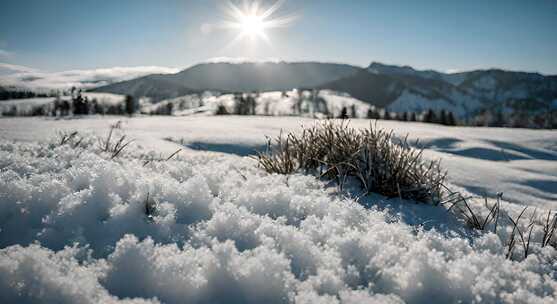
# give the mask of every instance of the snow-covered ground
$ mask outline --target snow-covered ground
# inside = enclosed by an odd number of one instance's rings
[[[278,116],[295,116],[325,117],[329,115],[333,117],[339,117],[344,107],[349,117],[366,117],[368,109],[374,109],[374,107],[362,101],[352,97],[344,93],[328,90],[321,90],[316,93],[308,90],[296,90],[263,92],[251,95],[255,98],[255,114],[259,115]],[[206,92],[202,94],[192,94],[162,101],[155,104],[145,104],[142,108],[142,112],[146,113],[155,112],[159,108],[165,108],[168,104],[172,104],[173,108],[173,114],[179,116],[185,116],[197,113],[214,114],[219,106],[224,106],[228,113],[234,113],[235,103],[235,94],[221,94],[214,92]]]
[[[265,137],[313,124],[316,120],[287,117],[188,116],[184,117],[92,117],[76,119],[29,118],[0,118],[0,303],[108,303],[112,302],[213,303],[457,303],[555,303],[557,296],[557,251],[549,246],[542,248],[533,242],[530,255],[524,259],[519,245],[513,261],[505,259],[506,240],[512,229],[509,222],[501,219],[499,234],[472,231],[443,208],[385,199],[375,195],[356,201],[336,193],[336,189],[312,177],[298,174],[290,176],[270,175],[259,169],[253,159],[245,157],[264,144]],[[521,210],[520,204],[538,207],[538,214],[557,207],[557,131],[484,128],[455,128],[429,124],[380,121],[378,127],[393,129],[399,136],[409,133],[411,139],[420,138],[427,157],[442,158],[452,187],[474,194],[504,192],[503,197],[514,202],[503,204],[509,215],[514,216]],[[77,149],[47,139],[59,131],[77,130],[81,133],[107,137],[109,126],[122,120],[118,135],[125,134],[136,142],[120,156],[114,159],[99,150],[95,138],[86,138]],[[175,159],[145,163],[146,158],[164,159],[178,148],[184,149]],[[352,120],[352,127],[369,127],[370,120]],[[531,237],[539,241],[542,231],[537,223]]]

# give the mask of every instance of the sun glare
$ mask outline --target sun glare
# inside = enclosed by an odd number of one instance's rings
[[[251,37],[252,38],[256,36],[260,36],[264,35],[264,31],[265,25],[261,17],[259,16],[246,16],[240,23],[243,34],[244,34]]]
[[[253,40],[259,38],[269,42],[270,40],[266,31],[268,29],[283,27],[287,27],[289,25],[295,20],[296,16],[292,15],[279,17],[274,16],[284,2],[284,0],[279,0],[269,7],[267,8],[263,8],[259,1],[244,1],[242,6],[240,7],[231,2],[227,2],[226,13],[230,19],[223,21],[223,26],[226,28],[239,29],[239,34],[233,41],[233,42],[241,39],[247,37]]]

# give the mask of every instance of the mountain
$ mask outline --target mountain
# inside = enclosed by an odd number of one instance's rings
[[[358,72],[361,68],[343,64],[308,62],[287,63],[283,62],[263,62],[259,63],[207,63],[199,64],[175,74],[157,75],[151,75],[127,81],[112,84],[94,89],[93,91],[121,94],[127,94],[137,97],[146,96],[156,100],[176,97],[189,93],[211,90],[223,92],[258,91],[275,91],[288,90],[294,88],[313,88],[325,83],[346,77]]]
[[[157,101],[205,91],[231,92],[268,91],[285,91],[295,88],[311,88],[328,89],[345,93],[375,106],[384,107],[393,112],[422,112],[430,109],[450,111],[461,120],[468,120],[486,111],[515,113],[524,112],[529,117],[543,112],[554,111],[557,104],[557,76],[547,76],[535,73],[508,71],[498,69],[478,70],[456,73],[444,73],[432,70],[417,70],[409,66],[388,65],[374,62],[364,69],[349,65],[328,63],[306,62],[289,63],[285,62],[265,62],[263,63],[207,63],[199,64],[175,74],[158,74],[146,76],[97,88],[92,91],[131,95],[135,97],[147,96]]]
[[[153,74],[125,81],[115,83],[89,90],[89,91],[94,92],[108,93],[124,95],[130,95],[136,98],[148,97],[155,101],[182,96],[187,94],[199,92],[198,91],[188,87],[182,83],[174,81],[168,74]]]
[[[346,92],[355,97],[378,106],[385,107],[394,112],[403,112],[408,111],[421,112],[429,109],[451,111],[461,118],[467,118],[473,116],[486,109],[496,109],[502,111],[516,111],[520,109],[543,110],[547,107],[552,107],[557,99],[557,76],[546,76],[536,73],[506,71],[498,69],[482,70],[450,74],[429,70],[420,71],[408,66],[387,65],[373,62],[366,70],[343,79],[338,80],[319,86],[323,88]]]

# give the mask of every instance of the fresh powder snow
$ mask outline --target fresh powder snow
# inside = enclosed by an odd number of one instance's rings
[[[250,155],[264,146],[265,137],[313,125],[314,119],[294,117],[240,117],[236,116],[140,117],[131,118],[94,116],[80,119],[26,118],[0,118],[0,303],[407,303],[498,303],[555,303],[557,296],[557,251],[550,246],[533,245],[525,259],[519,245],[512,259],[505,259],[506,242],[512,230],[511,222],[502,218],[498,233],[473,230],[445,208],[371,195],[359,198],[313,176],[267,174]],[[553,131],[482,128],[445,127],[431,124],[380,121],[376,127],[394,130],[399,137],[409,133],[411,141],[418,138],[427,158],[440,158],[448,172],[450,187],[467,195],[489,195],[491,203],[497,192],[503,192],[503,209],[513,218],[528,205],[527,217],[554,209],[557,196],[557,133]],[[100,150],[98,139],[106,139],[110,126],[119,122],[113,138],[125,135],[134,141],[118,158]],[[61,145],[57,133],[75,131],[85,139]],[[349,125],[365,129],[375,122],[353,119]],[[541,239],[540,223],[535,223],[531,239]],[[488,212],[479,206],[471,206],[480,214]],[[176,156],[166,160],[176,149],[183,149]]]

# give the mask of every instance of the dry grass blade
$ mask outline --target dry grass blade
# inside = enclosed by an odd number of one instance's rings
[[[119,156],[124,149],[131,144],[135,140],[126,141],[126,135],[122,135],[115,143],[112,143],[114,129],[120,128],[120,124],[116,124],[111,126],[109,132],[105,140],[99,138],[99,149],[103,152],[107,152],[111,155],[110,159],[113,159]]]
[[[308,128],[302,127],[301,133],[290,133],[284,137],[282,133],[273,141],[268,139],[266,152],[259,152],[256,157],[261,167],[270,173],[290,174],[299,170],[303,170],[308,173],[314,173],[320,177],[338,181],[341,188],[349,177],[353,177],[360,182],[361,186],[367,193],[376,192],[386,196],[437,204],[441,196],[441,186],[445,178],[445,174],[441,169],[438,161],[427,162],[422,159],[422,151],[413,149],[408,143],[408,137],[396,139],[392,131],[387,132],[376,128],[371,124],[368,129],[357,129],[349,127],[347,121],[338,122],[327,121]]]
[[[553,216],[551,216],[553,211],[549,210],[547,214],[547,216],[543,226],[542,247],[552,244],[552,239],[557,228],[557,213],[553,214]]]
[[[167,161],[171,159],[175,156],[180,152],[183,150],[181,149],[179,149],[173,153],[168,157],[167,156],[166,161]]]
[[[524,240],[523,235],[518,225],[520,219],[528,207],[525,207],[515,220],[513,220],[513,218],[509,216],[507,216],[513,225],[513,229],[510,236],[509,235],[508,250],[506,256],[507,259],[510,259],[512,257],[512,253],[516,244],[516,233],[517,231],[520,235],[523,242],[524,244]]]
[[[145,215],[146,215],[148,220],[151,221],[153,220],[156,213],[156,205],[154,201],[150,200],[149,192],[147,192],[146,201],[145,199],[144,205],[144,209]]]
[[[70,133],[62,133],[64,132],[59,133],[60,139],[60,141],[59,145],[61,146],[67,143],[71,140],[76,136],[77,136],[78,132],[79,131],[74,131]]]

